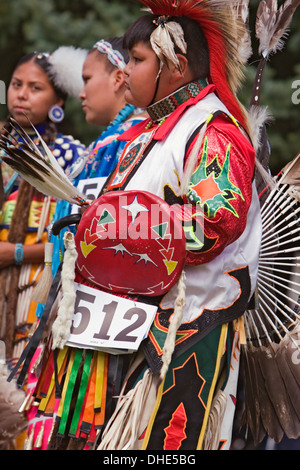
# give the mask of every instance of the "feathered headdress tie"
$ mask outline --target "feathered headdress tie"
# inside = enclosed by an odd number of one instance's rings
[[[174,44],[185,54],[187,50],[187,46],[184,37],[184,33],[180,24],[174,21],[170,21],[168,16],[162,16],[153,22],[157,25],[157,27],[150,36],[150,42],[153,50],[160,60],[160,72],[164,63],[169,69],[170,63],[174,65],[181,73],[180,63],[174,49]]]

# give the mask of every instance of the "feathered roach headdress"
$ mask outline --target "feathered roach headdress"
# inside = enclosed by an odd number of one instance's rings
[[[246,125],[245,111],[236,96],[243,74],[242,69],[245,59],[239,47],[241,40],[247,34],[247,27],[242,15],[237,15],[236,10],[248,1],[238,1],[226,2],[222,0],[139,0],[150,9],[152,13],[159,16],[159,18],[168,17],[184,16],[196,21],[202,29],[208,43],[210,59],[210,73],[209,80],[216,86],[217,94],[232,114],[241,124]],[[171,60],[170,47],[166,45],[173,37],[174,42],[184,52],[184,41],[182,33],[178,32],[179,27],[175,28],[171,25],[168,29],[166,21],[158,22],[157,29],[153,32],[150,40],[153,49],[160,59],[165,55],[165,63]],[[173,18],[170,23],[176,24]],[[248,50],[247,59],[249,54]]]

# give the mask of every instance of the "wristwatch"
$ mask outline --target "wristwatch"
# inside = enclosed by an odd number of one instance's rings
[[[15,248],[14,259],[15,257],[15,262],[17,265],[21,265],[24,258],[24,254],[23,245],[20,243],[16,243]]]

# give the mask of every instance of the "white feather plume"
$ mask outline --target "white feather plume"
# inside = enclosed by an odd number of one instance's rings
[[[72,204],[75,204],[80,206],[88,204],[82,193],[75,188],[57,162],[51,151],[42,138],[35,127],[31,125],[39,139],[41,149],[37,146],[23,128],[19,125],[15,119],[10,118],[9,123],[12,127],[12,132],[9,136],[1,135],[0,142],[0,148],[5,152],[0,158],[10,166],[24,178],[29,183],[42,193],[55,198],[65,200]],[[14,131],[21,137],[22,142],[17,141],[13,135]]]
[[[252,54],[251,34],[249,28],[249,0],[236,0],[229,3],[232,12],[233,18],[233,23],[232,21],[233,28],[237,29],[236,25],[241,22],[244,26],[244,29],[239,32],[236,31],[238,53],[243,64],[247,63]]]
[[[20,413],[19,409],[23,402],[25,397],[25,393],[23,389],[18,389],[15,380],[8,382],[9,370],[5,362],[5,343],[0,340],[0,450],[6,449],[12,440],[24,431],[27,425],[27,421],[24,414]]]
[[[270,121],[274,119],[268,107],[253,106],[249,108],[248,116],[249,114],[249,124],[252,142],[253,147],[257,152],[260,147],[262,143],[261,136],[261,131],[264,125],[270,122]]]
[[[278,9],[278,4],[277,0],[264,0],[259,3],[259,6],[257,11],[256,30],[256,35],[260,42],[259,48],[259,52],[265,59],[271,54],[273,54],[282,49],[284,45],[284,40],[286,36],[294,13],[296,9],[300,4],[300,0],[286,0]]]
[[[9,373],[6,365],[0,363],[0,449],[11,441],[26,429],[27,423],[25,416],[19,412],[19,408],[24,400],[25,394],[23,390],[17,388],[15,381],[9,382],[7,380]]]
[[[87,55],[87,50],[73,47],[74,46],[61,46],[51,55],[49,62],[51,67],[50,72],[51,77],[55,85],[61,90],[71,96],[78,97],[79,94],[83,86],[82,73],[82,68]]]

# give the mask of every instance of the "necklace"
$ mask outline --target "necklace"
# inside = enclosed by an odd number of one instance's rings
[[[94,141],[93,149],[85,153],[80,157],[76,161],[72,166],[68,176],[72,181],[80,175],[80,178],[85,178],[88,173],[90,178],[94,176],[96,169],[95,169],[99,159],[103,156],[100,152],[98,155],[97,145]],[[123,108],[122,108],[116,117],[101,134],[99,138],[95,142],[101,142],[107,137],[112,134],[112,129],[117,128],[132,114],[135,109],[133,105],[128,104]]]
[[[123,108],[121,110],[116,117],[108,126],[103,132],[101,136],[101,137],[106,134],[106,132],[110,130],[113,127],[120,125],[123,121],[127,119],[130,114],[132,114],[135,108],[133,105],[128,104]]]
[[[169,116],[174,111],[182,104],[188,100],[197,96],[208,84],[207,80],[200,79],[189,83],[173,93],[159,101],[148,107],[147,106],[147,111],[150,117],[152,122],[157,122]]]

